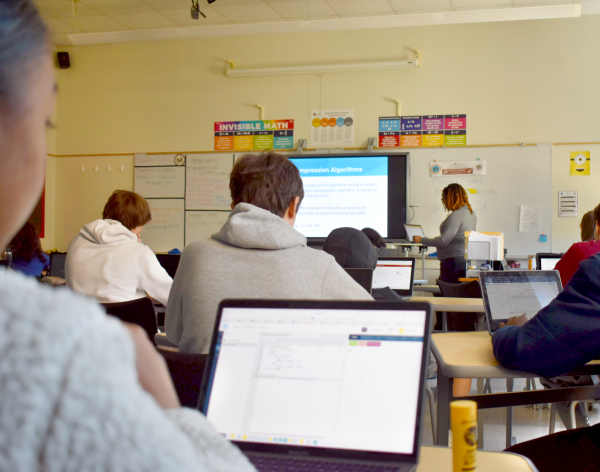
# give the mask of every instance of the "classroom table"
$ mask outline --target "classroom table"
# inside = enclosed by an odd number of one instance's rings
[[[472,395],[459,398],[476,401],[479,409],[507,407],[507,427],[506,444],[509,448],[512,444],[512,406],[528,405],[578,400],[588,400],[600,398],[600,386],[576,387],[512,392],[512,382],[514,378],[534,378],[540,375],[507,369],[499,365],[493,354],[490,334],[487,332],[454,332],[450,333],[436,333],[432,335],[431,349],[438,363],[438,372],[437,385],[438,391],[437,414],[437,430],[436,434],[437,444],[448,445],[449,417],[449,403],[454,400],[453,393],[453,378],[498,378],[507,379],[507,392]],[[593,361],[564,375],[600,375],[600,361]]]
[[[434,311],[443,312],[460,312],[483,313],[484,311],[483,300],[479,298],[461,298],[439,297],[413,297],[409,300],[413,301],[428,302],[432,305]]]
[[[535,465],[527,458],[518,454],[502,452],[488,452],[477,450],[477,470],[480,472],[537,472]],[[422,446],[421,451],[420,460],[415,472],[452,472],[453,468],[452,459],[452,448],[440,447]]]
[[[414,285],[413,291],[416,292],[427,292],[439,295],[441,291],[438,285],[430,285],[424,284],[426,285]]]
[[[470,277],[468,278],[464,277],[466,278],[459,278],[458,281],[460,282],[464,282],[479,281],[479,278]]]

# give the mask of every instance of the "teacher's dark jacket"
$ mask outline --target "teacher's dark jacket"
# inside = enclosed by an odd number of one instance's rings
[[[529,321],[521,327],[511,326],[500,329],[493,336],[492,341],[494,354],[499,363],[507,368],[535,373],[545,377],[552,377],[564,374],[575,368],[583,365],[592,360],[600,358],[600,253],[581,262],[578,270],[564,289],[551,303],[541,310]]]

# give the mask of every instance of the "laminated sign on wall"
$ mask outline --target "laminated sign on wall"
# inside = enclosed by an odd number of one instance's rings
[[[481,175],[486,175],[486,161],[469,161],[467,162],[434,162],[430,163],[430,176],[470,175],[478,174]]]

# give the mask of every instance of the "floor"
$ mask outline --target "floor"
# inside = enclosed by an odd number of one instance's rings
[[[513,436],[518,443],[544,436],[549,434],[550,409],[548,405],[537,405],[536,407],[524,406],[513,408]],[[479,417],[483,425],[483,449],[489,451],[500,451],[506,448],[506,408],[479,410]],[[431,422],[431,418],[429,410],[429,405],[426,401],[425,410],[423,440],[423,445],[433,445]],[[587,412],[591,425],[600,423],[600,407],[595,403],[593,409]],[[492,379],[491,383],[492,391],[497,392],[506,391],[506,381],[502,379]],[[525,379],[514,379],[514,391],[525,390]],[[556,419],[555,432],[564,431],[565,427],[557,414]],[[477,381],[473,378],[471,394],[477,394]],[[427,380],[430,387],[435,388],[436,380]],[[542,388],[538,380],[536,388]]]

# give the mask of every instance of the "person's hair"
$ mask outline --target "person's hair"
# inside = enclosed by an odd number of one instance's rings
[[[12,111],[19,109],[23,99],[23,95],[26,91],[23,78],[29,76],[28,68],[30,68],[33,60],[42,57],[48,53],[48,31],[36,8],[31,0],[1,0],[0,5],[0,101]]]
[[[581,233],[581,241],[590,241],[594,240],[594,236],[596,223],[600,216],[600,204],[595,209],[584,214],[581,221],[580,225]]]
[[[380,234],[375,230],[371,228],[363,228],[362,231],[369,239],[374,246],[378,248],[385,248],[386,244],[384,240]]]
[[[443,189],[442,194],[442,200],[444,207],[448,211],[454,211],[460,209],[462,206],[466,205],[471,213],[473,213],[472,208],[468,200],[468,195],[464,188],[460,185],[456,183],[452,183]]]
[[[13,260],[17,259],[29,262],[36,257],[42,262],[46,262],[39,237],[37,229],[31,222],[27,222],[14,237],[9,245],[12,251]]]
[[[110,219],[118,221],[129,230],[133,230],[137,227],[146,225],[151,219],[151,212],[148,203],[143,197],[136,193],[124,190],[115,190],[108,200],[103,211],[103,219]]]
[[[301,203],[304,197],[303,185],[298,168],[286,157],[269,151],[258,155],[247,154],[241,157],[234,165],[230,178],[230,186],[231,196],[234,206],[240,203],[249,203],[282,217],[297,196]]]

